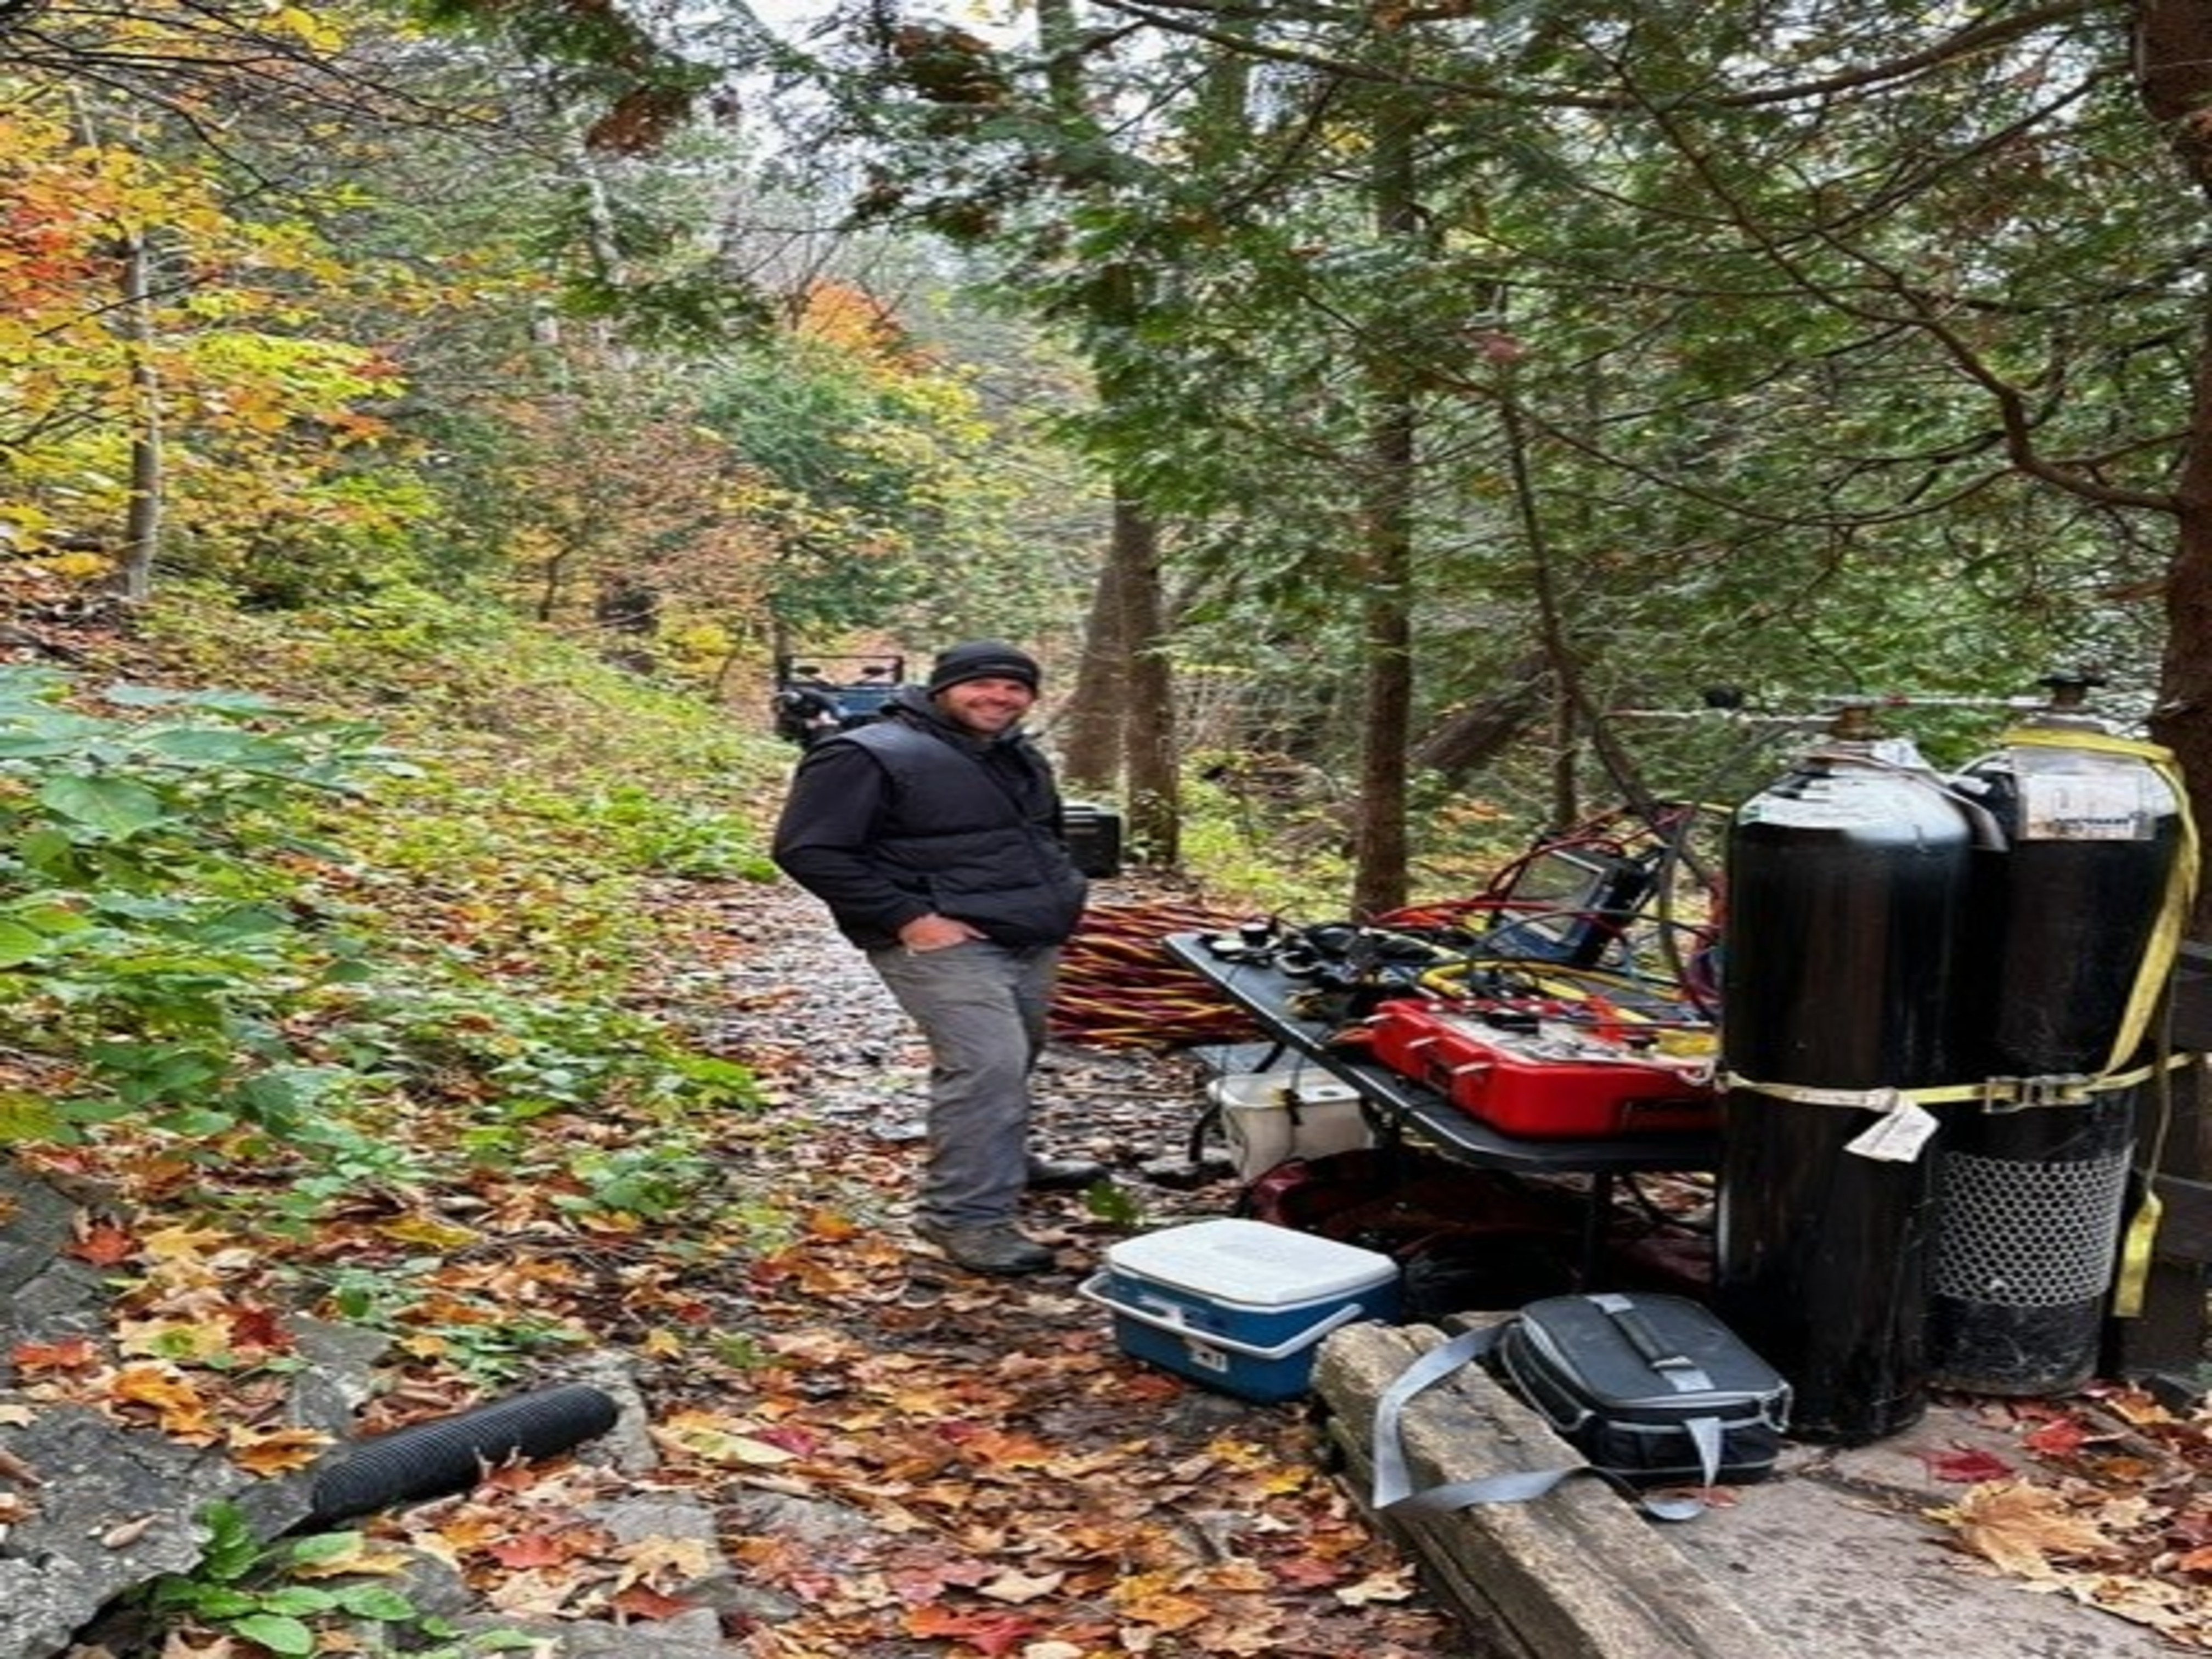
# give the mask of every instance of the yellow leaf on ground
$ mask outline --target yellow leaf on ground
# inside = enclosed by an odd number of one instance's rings
[[[2093,1557],[2109,1553],[2111,1546],[2106,1535],[2074,1513],[2061,1493],[2018,1480],[1981,1484],[1972,1488],[1956,1504],[1931,1512],[1932,1517],[1954,1528],[1965,1547],[2008,1572],[2032,1578],[2053,1577],[2052,1557]]]
[[[435,1251],[453,1251],[477,1243],[483,1236],[476,1230],[427,1217],[410,1216],[379,1224],[374,1231],[397,1242],[417,1245]]]
[[[267,1477],[310,1467],[331,1443],[331,1436],[311,1429],[290,1427],[265,1431],[235,1427],[228,1431],[227,1443],[233,1462],[252,1473]]]
[[[642,1582],[664,1589],[681,1589],[711,1576],[719,1558],[704,1540],[653,1534],[625,1546],[617,1553],[621,1564],[616,1582],[620,1589]]]
[[[745,1427],[707,1413],[675,1413],[652,1431],[655,1439],[692,1457],[706,1462],[759,1467],[780,1465],[795,1461],[793,1453],[747,1432]]]

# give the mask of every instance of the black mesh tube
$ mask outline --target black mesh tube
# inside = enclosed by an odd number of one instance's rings
[[[619,1414],[617,1401],[599,1389],[577,1383],[522,1395],[355,1443],[328,1457],[315,1474],[311,1511],[301,1525],[319,1526],[408,1501],[465,1490],[480,1480],[483,1469],[516,1456],[534,1460],[566,1451],[611,1429]]]

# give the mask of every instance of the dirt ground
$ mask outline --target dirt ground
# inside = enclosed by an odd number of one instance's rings
[[[836,1651],[860,1659],[1005,1653],[1027,1659],[1249,1654],[1334,1659],[1471,1659],[1481,1650],[1416,1583],[1409,1565],[1370,1535],[1322,1466],[1322,1444],[1300,1402],[1263,1405],[1198,1388],[1119,1353],[1107,1312],[1076,1292],[1115,1241],[1147,1228],[1231,1214],[1240,1188],[1218,1139],[1197,1164],[1188,1156],[1212,1064],[1205,1049],[1054,1042],[1038,1075],[1042,1150],[1100,1159],[1114,1170],[1114,1194],[1031,1194],[1024,1224],[1060,1255],[1061,1272],[1016,1281],[977,1279],[924,1253],[904,1231],[919,1162],[927,1054],[860,956],[837,937],[814,902],[786,885],[672,890],[697,932],[696,959],[668,965],[663,993],[690,1015],[708,1048],[756,1069],[770,1103],[730,1124],[733,1175],[840,1218],[819,1237],[764,1262],[731,1261],[711,1285],[716,1322],[779,1353],[817,1359],[799,1382],[780,1371],[765,1382],[757,1411],[789,1411],[775,1392],[799,1387],[811,1419],[872,1431],[820,1437],[824,1449],[849,1441],[857,1461],[843,1468],[817,1449],[805,1490],[843,1511],[834,1569],[848,1585],[902,1572],[963,1573],[999,1585],[1006,1618],[945,1626],[942,1639],[913,1639],[916,1622],[860,1606],[867,1597],[822,1589],[815,1603],[850,1608],[842,1644],[787,1626],[786,1646],[753,1636],[762,1653]],[[918,1477],[921,1453],[888,1470],[883,1424],[890,1412],[903,1419],[892,1432],[968,1443],[980,1433],[1020,1437],[1001,1459],[954,1458]],[[1163,896],[1109,882],[1093,902],[1140,910]],[[665,1368],[647,1387],[659,1407],[684,1405],[681,1371]],[[750,1493],[735,1492],[725,1533],[747,1554]],[[765,1546],[754,1559],[792,1585],[804,1578]]]

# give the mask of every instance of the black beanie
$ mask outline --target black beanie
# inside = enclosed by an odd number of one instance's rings
[[[1035,659],[1015,646],[1001,641],[986,640],[960,644],[946,649],[936,656],[926,689],[933,696],[954,685],[981,678],[1002,678],[1018,681],[1034,692],[1039,689],[1042,673]]]

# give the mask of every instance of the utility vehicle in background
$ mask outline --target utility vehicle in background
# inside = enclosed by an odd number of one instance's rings
[[[904,684],[905,659],[902,654],[887,653],[830,656],[786,653],[775,658],[775,684],[772,702],[776,735],[803,747],[827,735],[870,722]]]

